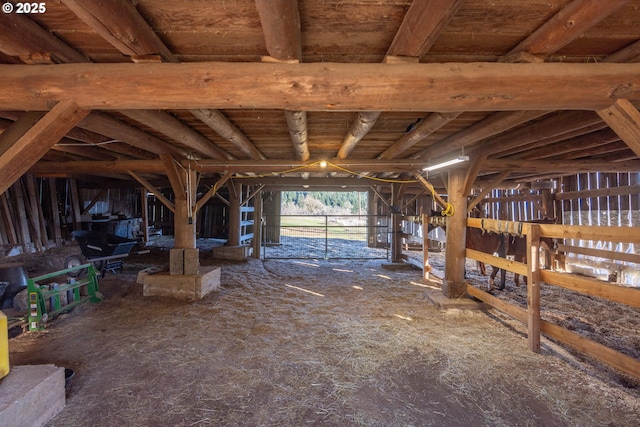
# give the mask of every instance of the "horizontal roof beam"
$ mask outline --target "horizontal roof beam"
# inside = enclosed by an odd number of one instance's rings
[[[618,99],[640,100],[640,64],[499,63],[395,64],[360,64],[322,63],[302,64],[205,62],[201,63],[96,64],[22,65],[0,65],[0,110],[46,110],[62,99],[72,99],[82,109],[191,109],[206,108],[234,109],[257,108],[314,111],[474,111],[575,109],[598,110],[610,106]]]

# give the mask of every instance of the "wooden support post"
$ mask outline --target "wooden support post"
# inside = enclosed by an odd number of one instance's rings
[[[425,195],[421,197],[421,203],[420,207],[422,218],[422,228],[423,240],[422,244],[423,250],[423,279],[428,280],[431,269],[429,263],[428,254],[429,256],[429,219],[433,203],[433,198],[429,195]]]
[[[230,204],[229,211],[229,235],[227,243],[227,246],[240,246],[241,226],[241,215],[242,193],[242,184],[230,181],[229,186],[229,200]]]
[[[529,349],[536,353],[540,351],[540,333],[541,327],[540,304],[540,278],[539,259],[540,237],[540,226],[537,224],[526,224],[524,231],[527,237],[527,313],[528,339]]]
[[[377,236],[378,232],[377,225],[377,205],[376,194],[372,189],[368,189],[367,210],[368,215],[367,220],[367,246],[370,248],[375,248],[377,245]]]
[[[402,203],[402,199],[404,191],[404,186],[396,183],[391,183],[391,191],[392,195],[391,206],[392,211],[391,214],[392,239],[391,246],[391,262],[397,263],[398,262],[402,262],[402,215],[401,211]]]
[[[254,196],[254,214],[253,221],[254,219],[253,232],[253,258],[257,259],[261,259],[262,235],[262,213],[263,209],[262,190],[261,190]]]
[[[187,200],[180,198],[181,199],[176,198],[175,202],[174,223],[174,237],[175,241],[174,246],[177,248],[195,248],[196,246],[195,222],[191,216],[191,207],[187,205]]]
[[[445,276],[442,286],[443,293],[449,298],[461,298],[466,292],[466,284],[464,280],[466,233],[466,217],[467,199],[464,193],[464,182],[466,174],[464,170],[453,170],[449,172],[448,189],[449,197],[447,202],[452,205],[454,210],[454,214],[448,218],[446,237]]]

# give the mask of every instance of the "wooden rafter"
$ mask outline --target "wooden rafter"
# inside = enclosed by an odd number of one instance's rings
[[[596,112],[611,128],[633,151],[640,158],[640,112],[627,100],[621,99],[610,107]]]
[[[415,57],[422,57],[431,47],[440,35],[446,25],[464,2],[464,0],[434,0],[430,1],[416,1],[412,2],[394,39],[388,50],[387,54],[391,55]]]
[[[51,62],[88,62],[87,58],[39,26],[26,15],[15,13],[2,13],[0,16],[0,28],[10,29],[10,31],[0,31],[0,51],[9,56],[25,58],[26,62],[34,53],[47,54]]]
[[[0,134],[0,147],[3,147],[0,156],[0,175],[3,179],[0,183],[0,193],[4,192],[34,164],[47,153],[51,147],[82,119],[88,112],[80,108],[71,100],[64,100],[55,105],[52,109],[34,124],[31,123],[32,116],[28,117],[28,123],[19,120],[13,125],[17,127],[17,132],[11,132]]]
[[[356,118],[352,123],[349,131],[345,137],[339,150],[336,157],[339,159],[346,159],[357,144],[369,131],[375,124],[376,121],[380,114],[379,110],[369,112],[359,112]]]
[[[557,137],[564,139],[563,135],[574,130],[578,130],[602,123],[601,119],[594,113],[590,111],[573,111],[551,115],[534,123],[530,124],[526,127],[518,128],[490,138],[474,147],[475,151],[486,152],[492,155],[500,153],[504,153],[511,149],[540,141],[547,138]]]
[[[128,0],[111,0],[107,2],[92,0],[63,0],[64,4],[103,38],[125,55],[133,56],[153,54],[159,54],[166,62],[179,62],[137,11],[133,3]]]
[[[255,146],[236,126],[231,123],[227,117],[218,110],[191,110],[190,112],[196,117],[214,130],[224,138],[231,142],[251,159],[267,159]]]
[[[300,19],[297,0],[256,0],[255,4],[258,11],[267,49],[270,56],[277,60],[283,61],[292,60],[300,61],[302,58],[302,53],[300,33]]]
[[[503,132],[516,126],[542,116],[548,113],[548,111],[517,111],[513,112],[497,112],[492,114],[485,119],[472,125],[417,153],[412,157],[418,159],[432,159],[437,158],[449,152],[458,150],[481,140]]]
[[[605,58],[604,58],[602,62],[615,63],[632,62],[636,62],[640,61],[640,39],[626,47]]]
[[[110,115],[104,113],[92,112],[78,124],[79,128],[107,136],[119,141],[125,142],[132,146],[158,155],[166,153],[171,153],[179,155],[183,155],[183,151],[158,138],[153,136]]]
[[[218,159],[231,159],[232,157],[222,149],[218,148],[215,144],[205,137],[166,112],[157,110],[121,110],[122,113],[135,120],[158,131],[163,134],[190,148],[211,158]]]
[[[630,0],[573,0],[537,30],[510,51],[508,55],[523,51],[535,55],[547,56],[557,51],[578,37],[628,2]]]
[[[556,143],[521,152],[516,155],[508,157],[511,159],[521,159],[534,160],[546,158],[560,158],[564,154],[575,152],[582,152],[592,154],[591,150],[599,146],[620,140],[619,136],[609,129],[605,129],[600,131],[592,132],[588,134],[573,138],[567,138]]]
[[[487,169],[495,171],[542,172],[555,172],[562,171],[567,173],[602,172],[637,172],[640,168],[640,160],[624,161],[609,161],[585,159],[579,159],[571,161],[565,160],[516,160],[502,159],[494,160],[490,159],[485,162]]]
[[[432,113],[424,119],[411,131],[399,139],[382,153],[377,157],[380,159],[392,159],[396,158],[408,149],[438,130],[451,121],[458,117],[462,113],[458,112],[454,112],[450,113]]]
[[[309,160],[310,154],[308,145],[307,122],[307,116],[305,111],[291,111],[285,110],[284,114],[288,127],[290,136],[297,159],[304,161]]]

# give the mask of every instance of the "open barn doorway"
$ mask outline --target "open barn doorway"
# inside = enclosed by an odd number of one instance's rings
[[[264,259],[388,259],[390,246],[389,223],[389,215],[377,215],[368,213],[368,194],[364,192],[336,192],[286,191],[281,193],[280,211],[265,214],[263,223],[262,242]]]

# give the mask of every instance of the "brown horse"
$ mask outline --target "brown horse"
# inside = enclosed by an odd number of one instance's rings
[[[488,232],[475,228],[467,227],[466,232],[466,247],[472,249],[492,255],[495,253],[502,257],[506,257],[508,249],[508,240],[504,235],[495,233]],[[490,287],[492,287],[496,276],[500,269],[492,266],[492,272],[489,281]],[[501,276],[501,280],[499,289],[503,289],[506,279],[505,271],[502,269]]]

